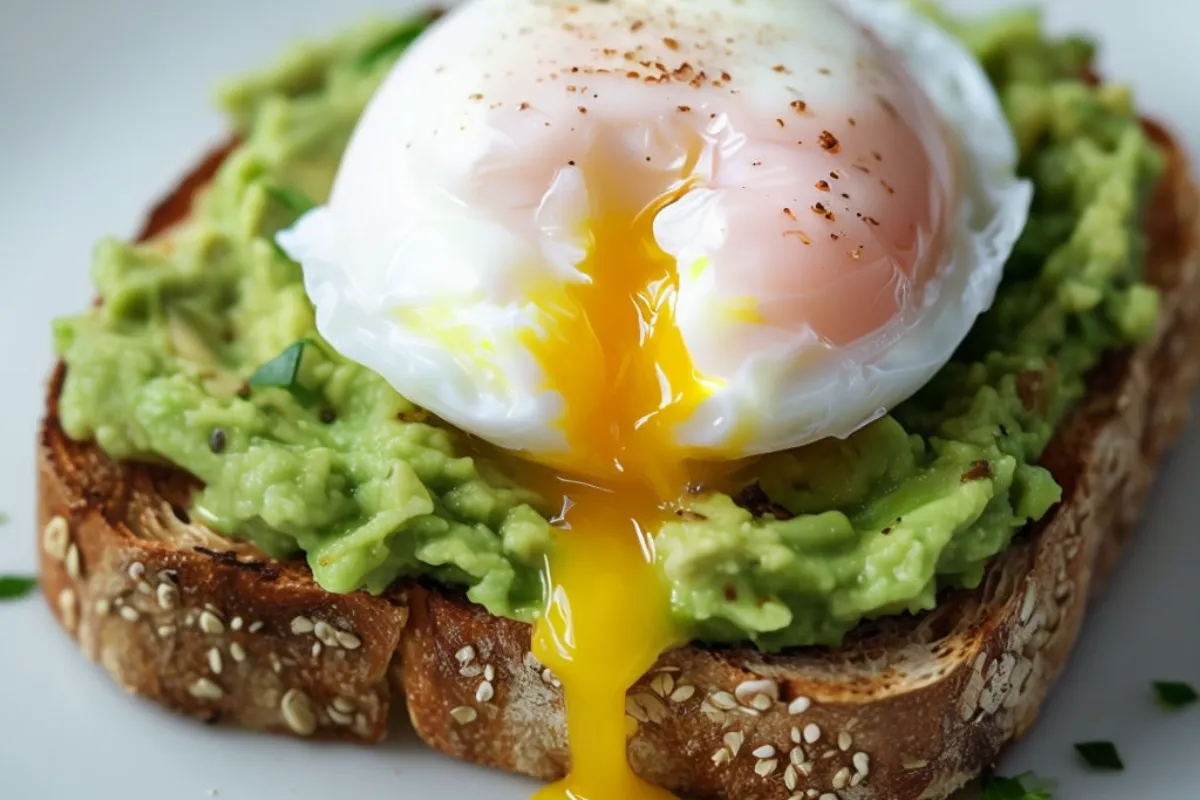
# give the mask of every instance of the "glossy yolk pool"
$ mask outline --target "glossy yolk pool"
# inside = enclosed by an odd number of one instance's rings
[[[672,796],[640,780],[627,765],[625,693],[682,634],[672,625],[667,588],[655,571],[652,536],[672,512],[671,505],[684,492],[689,476],[684,454],[673,444],[672,426],[689,415],[706,394],[703,380],[696,374],[673,316],[677,284],[674,261],[654,245],[653,216],[688,190],[683,180],[647,206],[637,207],[614,178],[615,170],[583,168],[594,204],[588,258],[583,268],[592,281],[570,287],[555,308],[556,336],[528,342],[553,385],[565,400],[564,426],[574,462],[555,465],[567,471],[608,478],[575,481],[565,477],[539,488],[548,496],[564,496],[562,519],[548,567],[549,602],[534,634],[534,653],[564,684],[572,767],[566,780],[539,793],[539,799],[640,800]]]

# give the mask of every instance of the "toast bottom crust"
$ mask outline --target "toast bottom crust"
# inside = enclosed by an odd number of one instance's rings
[[[772,656],[751,649],[691,646],[671,651],[629,692],[630,760],[640,775],[683,796],[721,800],[941,800],[976,776],[1033,723],[1044,697],[1065,665],[1091,596],[1135,528],[1161,456],[1183,429],[1200,370],[1200,233],[1196,190],[1183,155],[1160,128],[1147,126],[1172,157],[1145,224],[1151,243],[1147,277],[1163,291],[1162,325],[1151,343],[1112,356],[1090,376],[1088,396],[1058,432],[1043,461],[1064,487],[1064,500],[1049,517],[994,561],[980,589],[951,593],[928,615],[881,620],[857,631],[837,650],[805,649]],[[92,444],[69,441],[57,421],[57,399],[63,375],[61,364],[50,387],[38,451],[41,572],[45,596],[63,628],[128,691],[194,717],[289,734],[372,742],[383,739],[392,698],[404,698],[416,731],[429,745],[459,758],[548,780],[563,776],[569,761],[561,687],[530,655],[530,627],[489,615],[452,592],[419,583],[383,596],[328,594],[317,587],[302,562],[273,563],[251,545],[227,540],[190,521],[185,510],[196,483],[184,473],[158,466],[113,462]],[[190,210],[191,197],[210,178],[229,148],[212,154],[152,216],[144,237],[162,235]]]

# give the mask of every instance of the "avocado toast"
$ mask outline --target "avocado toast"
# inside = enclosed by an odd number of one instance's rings
[[[1164,292],[1161,331],[1131,354],[1113,356],[1093,374],[1088,397],[1061,426],[1041,462],[1063,488],[1065,499],[1031,541],[1021,539],[992,564],[980,590],[944,596],[935,611],[920,620],[888,619],[854,632],[841,649],[765,656],[754,651],[685,649],[671,652],[633,693],[627,711],[639,726],[630,751],[636,767],[650,778],[698,796],[790,796],[791,784],[834,791],[852,785],[888,796],[936,795],[979,770],[1003,740],[1025,725],[1072,639],[1096,556],[1131,516],[1162,446],[1178,428],[1193,375],[1173,342],[1186,341],[1191,310],[1191,198],[1184,166],[1175,155],[1151,207],[1147,277]],[[423,586],[395,589],[394,603],[359,595],[327,596],[293,562],[266,563],[262,553],[190,524],[192,486],[169,469],[116,465],[62,437],[52,412],[44,436],[42,476],[47,550],[62,561],[47,561],[48,592],[90,652],[122,676],[122,682],[174,705],[248,724],[310,732],[376,735],[381,731],[388,665],[401,638],[403,681],[419,731],[440,747],[477,760],[549,777],[560,773],[565,752],[554,679],[528,660],[528,631]],[[780,519],[793,513],[762,487],[738,498],[759,515]],[[1035,406],[1039,375],[1030,373],[1019,387]],[[897,740],[898,719],[923,745]],[[962,479],[989,479],[969,460]],[[174,199],[186,205],[195,183]],[[413,616],[403,635],[405,602]],[[159,635],[177,644],[161,650]]]

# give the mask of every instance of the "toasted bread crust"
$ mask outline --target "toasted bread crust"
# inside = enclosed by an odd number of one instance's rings
[[[1197,195],[1185,158],[1161,128],[1147,127],[1172,157],[1146,222],[1151,244],[1147,277],[1163,291],[1162,324],[1153,342],[1111,357],[1090,377],[1088,397],[1061,428],[1042,461],[1064,486],[1064,500],[1047,519],[995,560],[981,589],[952,593],[928,616],[884,620],[859,630],[838,650],[809,649],[769,656],[748,648],[685,647],[668,653],[630,693],[626,711],[638,726],[628,748],[634,768],[647,779],[694,798],[838,797],[844,800],[939,800],[979,774],[1009,741],[1027,731],[1071,651],[1090,595],[1114,563],[1136,524],[1160,457],[1184,427],[1200,368],[1200,258]],[[557,681],[531,659],[529,626],[495,617],[442,589],[418,584],[385,597],[330,595],[315,585],[303,563],[271,563],[250,545],[230,541],[188,521],[183,510],[195,483],[177,470],[109,461],[93,444],[69,441],[56,420],[62,365],[51,384],[38,455],[43,587],[51,607],[67,632],[127,690],[192,716],[266,730],[371,741],[383,738],[392,692],[403,693],[416,730],[430,746],[466,760],[551,780],[564,774],[568,761],[563,705]],[[186,215],[192,194],[210,178],[225,150],[212,155],[153,216],[144,236],[154,236]]]

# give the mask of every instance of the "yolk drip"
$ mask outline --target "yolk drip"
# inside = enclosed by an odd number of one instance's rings
[[[668,591],[654,568],[652,536],[669,516],[690,479],[684,454],[673,444],[672,427],[689,416],[707,394],[673,318],[678,281],[674,261],[655,245],[651,226],[656,213],[688,190],[684,180],[648,205],[630,201],[616,177],[620,170],[584,172],[593,199],[590,255],[583,267],[591,283],[570,286],[553,311],[556,336],[528,342],[565,405],[563,425],[572,456],[555,467],[589,479],[558,478],[553,486],[539,486],[547,497],[564,496],[563,519],[548,568],[549,603],[534,633],[534,655],[554,672],[564,686],[571,754],[570,776],[539,794],[539,800],[664,800],[672,795],[647,784],[633,773],[627,761],[626,691],[682,636],[672,625]]]

